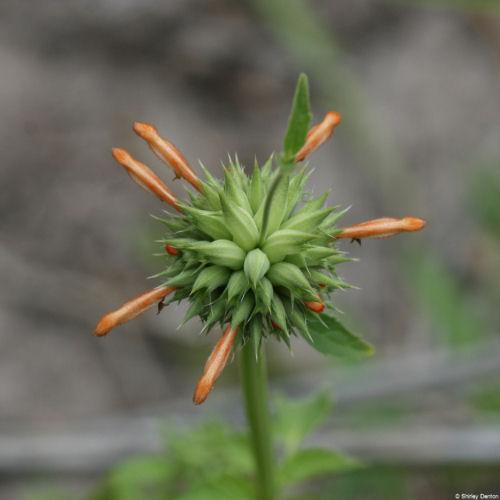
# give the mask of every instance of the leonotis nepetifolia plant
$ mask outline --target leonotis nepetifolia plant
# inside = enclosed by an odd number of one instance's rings
[[[165,228],[162,244],[163,269],[156,275],[162,284],[128,302],[118,309],[105,315],[98,323],[94,334],[101,336],[156,304],[161,308],[173,301],[189,301],[184,322],[199,316],[207,333],[220,325],[225,329],[208,359],[193,396],[194,403],[199,404],[206,399],[233,351],[242,350],[243,384],[254,442],[263,499],[274,489],[265,469],[271,467],[269,439],[264,439],[267,415],[262,341],[274,338],[290,344],[293,336],[300,336],[321,352],[341,356],[347,353],[370,354],[372,349],[368,343],[348,331],[332,313],[331,293],[349,286],[337,274],[337,265],[352,260],[335,246],[339,239],[359,240],[363,238],[389,236],[408,231],[418,231],[425,225],[424,221],[414,217],[377,219],[343,228],[336,226],[344,211],[335,206],[325,206],[329,192],[313,198],[307,186],[311,171],[309,165],[298,167],[307,157],[330,137],[341,120],[339,113],[329,112],[320,123],[310,128],[311,119],[307,79],[303,74],[298,81],[282,153],[272,156],[261,166],[256,163],[249,174],[235,156],[225,164],[223,180],[217,179],[202,165],[203,179],[196,175],[186,159],[174,145],[160,136],[154,126],[136,122],[133,128],[157,156],[173,169],[177,177],[186,180],[192,187],[187,201],[180,201],[150,169],[122,149],[113,149],[113,156],[135,181],[175,210],[158,218]]]

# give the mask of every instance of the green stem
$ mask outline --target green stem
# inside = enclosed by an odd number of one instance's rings
[[[263,347],[257,360],[252,342],[247,342],[242,350],[241,363],[241,381],[245,399],[247,417],[250,429],[250,436],[256,463],[257,500],[275,500],[274,466],[273,452],[268,403],[266,360]]]

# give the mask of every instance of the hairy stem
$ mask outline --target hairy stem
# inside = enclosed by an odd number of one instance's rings
[[[273,452],[268,403],[267,376],[265,355],[263,347],[257,360],[252,342],[247,342],[242,350],[241,363],[241,381],[245,399],[247,418],[249,423],[251,444],[254,453],[256,465],[256,492],[258,500],[273,500],[275,496],[274,467]]]

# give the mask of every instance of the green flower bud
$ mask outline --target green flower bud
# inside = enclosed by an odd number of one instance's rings
[[[274,289],[272,283],[266,278],[262,278],[258,283],[255,292],[257,301],[260,307],[261,312],[265,313],[269,311],[271,306],[271,302],[274,294]]]
[[[250,322],[248,328],[249,336],[254,348],[255,357],[257,361],[258,360],[260,353],[261,340],[262,340],[263,325],[264,325],[262,317],[260,315],[256,315]]]
[[[250,184],[249,193],[249,199],[251,207],[254,213],[256,213],[260,206],[265,196],[263,183],[261,177],[259,165],[255,164]]]
[[[289,301],[285,301],[284,304],[288,319],[295,328],[305,337],[312,341],[312,339],[310,335],[305,317],[304,311],[300,308],[296,306],[294,307]]]
[[[326,217],[332,212],[333,208],[327,208],[309,212],[300,212],[295,215],[289,219],[282,225],[282,229],[291,229],[304,231],[308,231],[315,230]]]
[[[203,183],[203,192],[206,199],[208,205],[212,210],[217,211],[221,210],[221,205],[219,197],[219,192],[213,187],[207,183]]]
[[[309,201],[306,203],[304,205],[297,213],[307,213],[315,211],[320,209],[323,208],[324,204],[330,193],[329,192],[325,192],[325,193],[318,197]]]
[[[243,269],[242,271],[233,272],[228,282],[227,287],[227,298],[230,302],[234,297],[238,297],[242,296],[244,292],[248,291],[249,285],[248,280]]]
[[[246,210],[249,214],[253,213],[249,202],[246,194],[241,186],[241,182],[238,174],[235,167],[231,168],[226,168],[224,174],[224,191],[225,197],[236,205]]]
[[[232,235],[232,238],[242,249],[247,251],[255,248],[259,241],[260,237],[259,231],[252,216],[244,209],[236,205],[224,196],[221,196],[221,203],[227,227]]]
[[[280,172],[280,174],[274,181],[267,195],[272,197],[266,213],[263,214],[263,224],[265,224],[263,237],[270,235],[279,228],[286,214],[287,209],[288,197],[289,175],[286,173]]]
[[[194,296],[191,304],[186,313],[183,320],[182,324],[184,324],[194,317],[200,314],[205,307],[207,301],[207,297],[205,293],[199,293]]]
[[[225,267],[214,265],[205,268],[198,276],[192,287],[192,293],[193,293],[201,289],[205,288],[210,292],[221,286],[225,285],[227,283],[231,273],[229,269]]]
[[[334,255],[337,251],[333,248],[322,246],[310,246],[304,250],[299,254],[290,255],[286,257],[286,261],[292,263],[301,268],[311,266],[316,266],[321,264],[323,260]]]
[[[274,263],[282,261],[286,256],[299,250],[304,243],[316,237],[316,234],[289,229],[283,229],[273,233],[272,235],[267,238],[262,248],[263,252],[268,256],[270,262]]]
[[[303,168],[299,173],[291,178],[287,195],[287,204],[286,215],[288,216],[294,209],[297,204],[300,200],[303,195],[305,185],[310,175],[310,171],[308,174]]]
[[[220,239],[228,239],[232,237],[226,227],[224,219],[220,213],[195,208],[183,205],[183,209],[191,218],[196,227],[204,233],[215,240]]]
[[[272,265],[267,273],[267,277],[274,286],[282,286],[296,292],[301,291],[305,294],[305,298],[309,298],[311,295],[313,300],[315,297],[314,293],[307,279],[299,268],[292,264],[285,262],[281,262]]]
[[[224,266],[234,270],[238,270],[242,268],[245,257],[245,252],[235,243],[231,241],[223,239],[211,242],[198,242],[192,245],[191,249],[195,251],[214,264]]]
[[[181,287],[190,286],[194,283],[198,275],[197,269],[191,269],[189,270],[184,270],[179,274],[169,279],[166,283],[170,286]]]
[[[255,290],[258,282],[264,277],[268,270],[270,266],[269,260],[267,256],[262,250],[258,249],[254,249],[248,253],[245,259],[244,266],[244,271],[248,279],[252,285]]]
[[[231,327],[233,328],[239,325],[248,320],[253,309],[255,303],[253,293],[249,292],[244,297],[235,307],[232,317],[231,322]]]
[[[287,324],[287,317],[285,309],[283,303],[277,294],[274,294],[271,303],[271,315],[272,319],[282,330],[286,332],[288,331]]]
[[[331,277],[325,274],[313,269],[310,269],[308,274],[309,274],[311,281],[315,284],[319,286],[322,285],[329,287],[337,288],[336,287],[336,280],[335,280]]]
[[[224,322],[226,309],[227,304],[225,298],[221,297],[212,304],[209,305],[209,312],[205,324],[204,328],[208,331],[218,322]]]

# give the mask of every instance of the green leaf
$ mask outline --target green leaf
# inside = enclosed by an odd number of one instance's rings
[[[307,435],[319,427],[331,413],[333,405],[331,400],[328,394],[324,391],[304,399],[296,400],[281,398],[276,399],[276,413],[274,417],[276,435],[284,447],[286,456],[288,456],[296,452]]]
[[[305,143],[306,136],[310,126],[312,116],[310,110],[308,80],[306,74],[301,74],[298,80],[293,101],[286,134],[284,141],[284,159],[285,163],[293,163],[295,155]]]
[[[283,486],[287,486],[310,479],[318,475],[331,474],[348,471],[360,467],[360,463],[355,460],[347,457],[338,452],[321,448],[311,448],[298,451],[283,464],[279,472],[279,478],[280,482]]]
[[[349,331],[335,318],[325,313],[318,314],[307,310],[306,315],[309,335],[303,335],[306,341],[321,353],[334,356],[345,359],[357,359],[361,357],[372,355],[374,351],[373,346]]]

